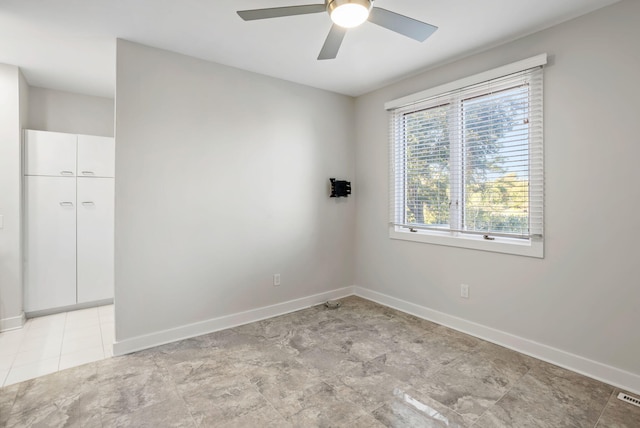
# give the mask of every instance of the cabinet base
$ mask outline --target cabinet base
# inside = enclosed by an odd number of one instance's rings
[[[32,318],[60,313],[65,312],[83,309],[100,306],[112,304],[114,300],[111,298],[97,301],[82,303],[60,307],[53,308],[42,310],[29,312],[25,312],[26,318]]]

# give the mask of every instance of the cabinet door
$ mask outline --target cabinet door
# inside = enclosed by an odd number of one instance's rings
[[[26,130],[24,139],[25,175],[52,176],[76,176],[76,135],[53,132]]]
[[[78,171],[77,175],[80,177],[114,177],[115,169],[115,143],[114,138],[84,135],[78,135],[78,144],[77,148],[78,156]]]
[[[26,221],[25,228],[25,253],[26,257],[25,282],[25,311],[30,312],[76,304],[76,179],[65,177],[47,177],[31,176],[25,178]]]
[[[77,182],[78,207],[77,212],[77,259],[78,303],[89,302],[113,298],[114,268],[114,178],[86,178],[78,177]]]

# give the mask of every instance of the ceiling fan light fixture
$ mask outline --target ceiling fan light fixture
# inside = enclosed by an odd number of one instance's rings
[[[328,11],[333,22],[337,25],[344,28],[353,28],[358,26],[365,22],[368,18],[372,5],[370,0],[333,0],[328,3]]]

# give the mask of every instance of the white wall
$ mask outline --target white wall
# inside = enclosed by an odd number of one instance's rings
[[[20,103],[26,96],[26,85],[17,66],[0,64],[0,214],[3,218],[3,225],[0,229],[0,331],[20,327],[23,322],[22,298],[21,203],[21,163],[20,159],[21,123],[25,110],[20,108]]]
[[[29,93],[29,107],[27,128],[41,130],[82,134],[108,136],[114,136],[114,99],[92,96],[36,87],[31,87]]]
[[[115,266],[116,340],[120,342],[220,317],[348,286],[353,284],[355,201],[329,199],[329,177],[351,180],[354,176],[354,99],[124,41],[117,41],[116,124],[116,205]],[[282,285],[274,288],[271,275],[281,273]]]
[[[637,178],[637,166],[640,153],[638,122],[640,115],[640,87],[638,83],[640,26],[640,2],[624,1],[615,5],[508,44],[429,71],[358,98],[356,102],[357,130],[357,258],[356,283],[360,286],[452,316],[505,332],[636,375],[640,375],[640,309],[640,283],[638,279],[640,190]],[[539,259],[393,240],[388,238],[388,162],[387,117],[382,104],[387,101],[544,52],[552,57],[545,73],[545,146],[546,192],[545,259]],[[470,285],[470,300],[459,298],[461,282]]]

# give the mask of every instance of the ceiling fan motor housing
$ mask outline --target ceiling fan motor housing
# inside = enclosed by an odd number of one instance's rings
[[[326,0],[327,8],[328,12],[330,13],[338,7],[347,4],[353,4],[360,5],[370,10],[373,4],[374,0]]]
[[[345,28],[352,28],[361,24],[366,21],[373,5],[373,0],[325,0],[327,10],[333,22]]]

